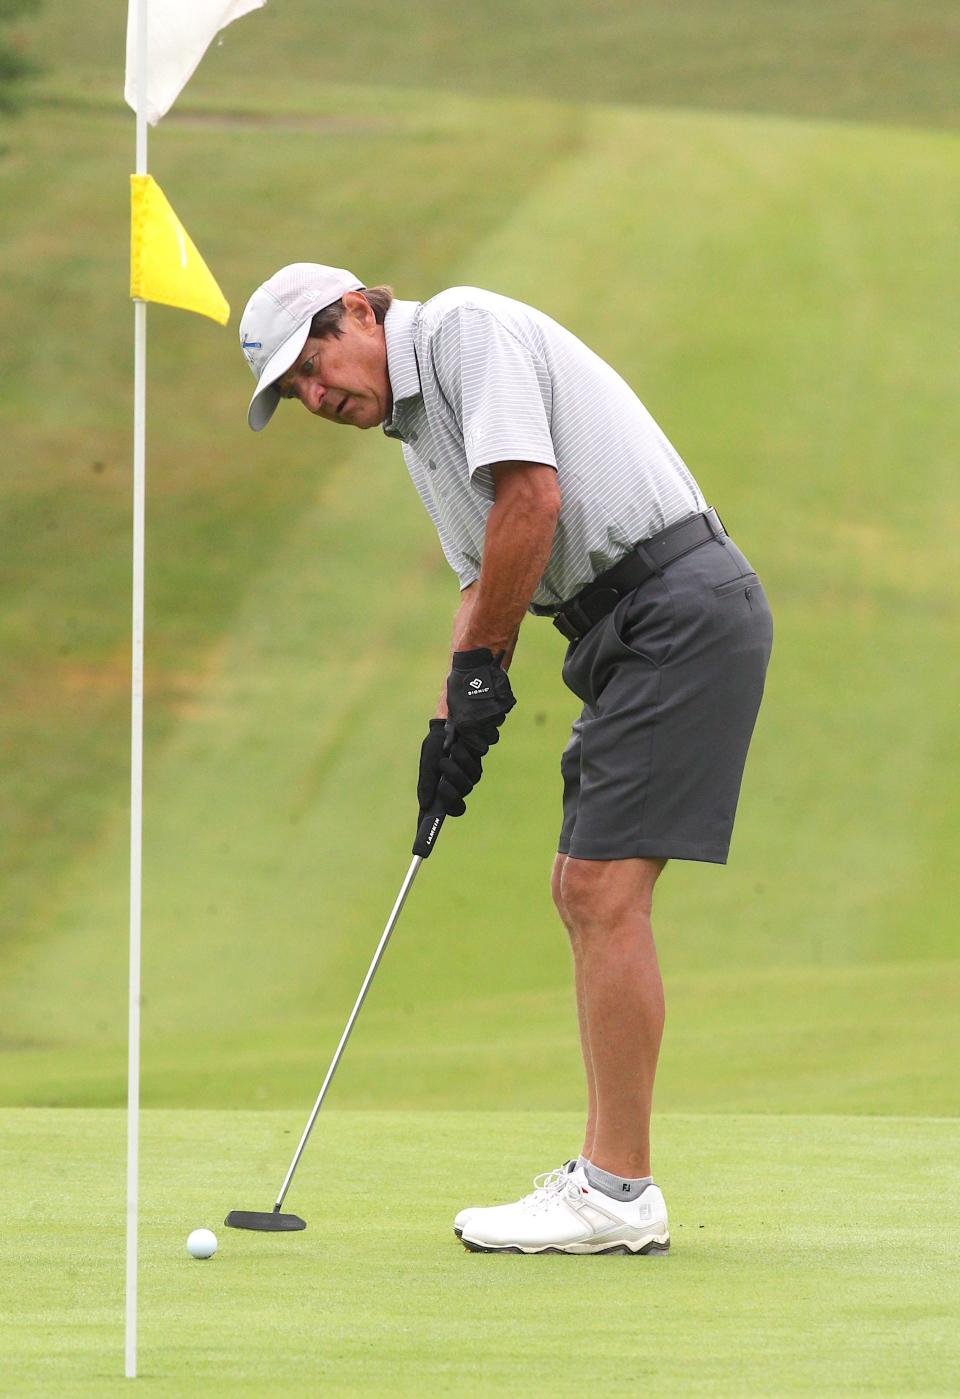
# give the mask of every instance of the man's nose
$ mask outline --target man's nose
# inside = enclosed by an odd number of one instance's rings
[[[316,380],[310,380],[302,387],[301,398],[308,410],[315,413],[319,411],[322,406],[326,396],[326,388]]]

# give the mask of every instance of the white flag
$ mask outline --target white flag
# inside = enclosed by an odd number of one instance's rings
[[[236,19],[263,5],[266,0],[149,0],[148,16],[146,118],[154,126],[166,114],[193,73],[216,34]],[[137,107],[137,22],[138,0],[129,0],[126,55],[125,100],[135,111]]]

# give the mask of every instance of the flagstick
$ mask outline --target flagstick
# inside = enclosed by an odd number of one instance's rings
[[[138,1209],[141,951],[142,867],[143,682],[145,507],[146,353],[146,302],[136,299],[134,306],[134,419],[132,689],[129,966],[127,1152],[125,1376],[131,1378],[137,1375]],[[137,0],[137,69],[136,174],[147,174],[147,129],[146,116],[147,70],[147,0]]]
[[[133,620],[130,874],[127,1185],[126,1298],[125,1376],[136,1376],[139,1110],[141,942],[143,700],[144,529],[146,304],[139,300],[135,304],[135,380]]]

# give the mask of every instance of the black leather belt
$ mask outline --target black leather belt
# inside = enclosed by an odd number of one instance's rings
[[[578,641],[599,621],[611,611],[620,599],[680,557],[712,539],[723,537],[727,533],[717,512],[712,508],[704,512],[687,518],[634,546],[631,552],[595,579],[564,605],[553,619],[553,624],[569,641]]]

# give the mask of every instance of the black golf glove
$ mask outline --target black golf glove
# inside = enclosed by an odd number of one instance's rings
[[[440,778],[440,764],[444,756],[446,720],[439,718],[434,718],[430,720],[428,733],[421,747],[420,764],[417,791],[419,810],[418,826],[432,806],[437,793],[437,789]]]
[[[448,712],[458,735],[468,739],[482,738],[488,748],[498,737],[497,730],[516,703],[506,672],[502,668],[503,652],[495,657],[487,647],[453,653],[451,672],[447,682],[447,696]]]
[[[420,767],[417,794],[419,807],[418,828],[424,817],[438,798],[446,814],[455,817],[465,813],[465,799],[482,777],[482,760],[491,745],[480,733],[461,737],[454,731],[448,732],[447,720],[435,718],[430,721],[428,733],[421,747]],[[493,742],[497,741],[499,734],[493,729]]]

